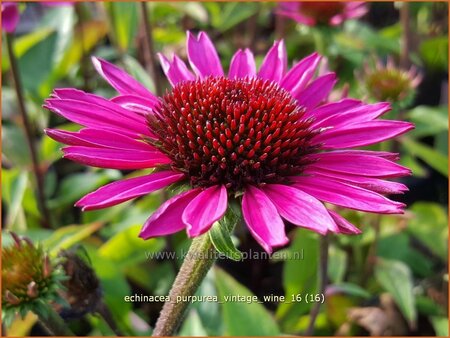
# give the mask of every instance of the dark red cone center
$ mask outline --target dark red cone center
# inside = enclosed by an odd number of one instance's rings
[[[173,169],[186,173],[193,186],[209,186],[217,184],[223,184],[234,192],[242,190],[245,184],[254,184],[273,183],[286,181],[286,177],[300,173],[304,165],[304,155],[313,151],[309,141],[314,134],[310,128],[311,120],[304,119],[304,109],[300,108],[287,90],[280,88],[276,83],[256,78],[230,79],[223,77],[210,77],[205,79],[179,83],[163,97],[160,105],[149,119],[150,128],[159,138],[154,144],[173,160]]]

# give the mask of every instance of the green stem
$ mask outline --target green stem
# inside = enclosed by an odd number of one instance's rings
[[[320,237],[319,254],[320,259],[319,272],[320,285],[319,286],[319,293],[324,294],[327,283],[328,258],[329,237],[326,235]],[[319,313],[321,304],[320,302],[314,303],[310,312],[310,321],[307,329],[304,335],[307,336],[311,336],[314,332],[314,328],[317,317]]]
[[[187,300],[187,296],[194,295],[207,273],[215,261],[214,249],[208,233],[201,236],[194,238],[188,251],[183,263],[171,289],[169,295],[169,299],[164,305],[156,324],[153,332],[153,336],[171,336],[179,326],[186,310],[190,302]]]
[[[40,169],[38,157],[34,142],[33,141],[33,135],[31,126],[26,109],[22,86],[17,62],[13,48],[13,41],[14,37],[12,34],[6,33],[7,50],[10,62],[11,70],[20,113],[23,121],[25,132],[27,142],[31,157],[33,170],[35,176],[37,188],[37,198],[43,217],[43,225],[48,228],[51,228],[51,220],[50,215],[46,206],[45,198],[43,177]]]
[[[76,336],[68,327],[68,326],[60,316],[49,306],[46,312],[46,316],[38,315],[39,319],[39,323],[50,335],[57,336]]]

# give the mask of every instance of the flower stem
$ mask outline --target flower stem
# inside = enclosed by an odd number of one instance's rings
[[[169,294],[169,299],[164,305],[156,324],[153,332],[153,336],[169,336],[173,334],[180,324],[185,311],[190,303],[185,297],[194,295],[207,273],[215,261],[214,249],[208,233],[201,236],[194,238],[172,287]]]
[[[151,22],[149,18],[147,2],[143,1],[144,2],[140,2],[142,18],[144,27],[144,36],[143,47],[145,66],[147,70],[151,75],[153,79],[155,86],[156,93],[161,96],[162,90],[159,79],[158,80],[157,66],[155,58],[153,38],[152,30],[153,30]]]
[[[68,327],[68,326],[60,316],[49,306],[48,307],[45,316],[39,314],[39,323],[50,335],[57,336],[76,336]]]
[[[23,90],[16,58],[13,49],[13,40],[14,38],[12,34],[7,33],[6,35],[7,49],[9,57],[14,86],[17,97],[19,109],[23,121],[27,142],[31,156],[33,171],[35,176],[37,188],[37,197],[43,217],[43,225],[47,228],[51,228],[51,220],[50,215],[46,206],[45,198],[43,177],[40,169],[37,152],[33,141],[32,128],[28,116],[23,95]]]
[[[328,258],[329,237],[326,235],[320,237],[319,258],[320,258],[319,273],[320,284],[319,289],[319,293],[324,294],[327,283]],[[310,321],[307,329],[304,335],[307,336],[312,336],[314,329],[315,323],[320,310],[321,302],[317,302],[313,304],[310,314]]]

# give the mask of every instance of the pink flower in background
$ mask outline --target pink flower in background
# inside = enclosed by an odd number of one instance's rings
[[[1,4],[2,16],[2,29],[3,29],[8,33],[13,33],[19,21],[20,17],[20,15],[17,3],[5,2]]]
[[[313,1],[309,2],[283,2],[279,4],[278,14],[286,16],[304,25],[313,26],[320,24],[335,26],[340,24],[349,19],[358,18],[367,13],[367,4],[363,2],[328,2]]]
[[[230,199],[240,200],[244,219],[252,235],[267,252],[287,243],[284,221],[324,234],[328,232],[351,234],[361,233],[357,228],[334,211],[327,209],[324,202],[351,209],[384,214],[402,213],[403,204],[388,199],[383,194],[402,193],[408,189],[403,184],[385,179],[409,175],[410,170],[395,163],[398,154],[385,152],[351,149],[375,144],[402,134],[413,128],[411,123],[378,119],[391,108],[388,103],[366,104],[356,99],[343,99],[336,102],[326,103],[337,77],[331,72],[315,77],[321,58],[317,53],[311,54],[288,70],[286,50],[283,41],[276,41],[257,70],[252,52],[247,49],[237,51],[232,58],[229,72],[225,74],[215,47],[205,32],[200,32],[197,37],[188,31],[187,50],[190,68],[175,54],[171,60],[159,54],[163,70],[173,88],[162,97],[157,97],[125,72],[104,60],[92,58],[96,69],[120,94],[110,100],[74,89],[56,89],[51,98],[46,100],[45,107],[85,128],[77,132],[52,129],[45,132],[52,138],[68,145],[63,149],[64,157],[91,166],[126,170],[156,168],[151,174],[110,183],[87,195],[75,204],[85,210],[105,208],[158,190],[180,181],[188,183],[189,189],[167,200],[144,224],[140,236],[145,239],[185,230],[191,238],[206,232],[226,211]]]
[[[2,29],[9,33],[13,33],[20,20],[20,14],[18,6],[19,6],[19,2],[5,2],[1,4],[2,12]],[[71,5],[71,2],[63,2],[50,1],[46,2],[35,2],[45,6],[49,7],[64,6]]]

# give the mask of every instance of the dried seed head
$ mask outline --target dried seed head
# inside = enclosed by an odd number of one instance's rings
[[[159,138],[152,143],[173,159],[175,169],[186,173],[193,186],[207,186],[215,184],[223,184],[232,191],[240,191],[245,184],[255,184],[272,183],[285,181],[286,177],[300,173],[304,165],[304,155],[313,151],[309,140],[316,134],[309,128],[312,121],[304,118],[304,109],[297,104],[290,94],[275,83],[258,78],[230,79],[223,77],[211,77],[201,80],[182,82],[175,86],[172,91],[164,96],[160,105],[149,119],[150,128]]]

